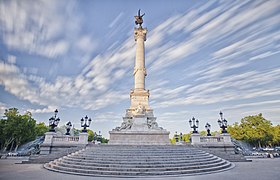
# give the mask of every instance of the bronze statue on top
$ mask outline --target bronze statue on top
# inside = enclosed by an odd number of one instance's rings
[[[142,18],[145,14],[145,13],[141,15],[140,14],[140,10],[139,8],[138,15],[139,16],[134,16],[135,18],[135,24],[138,25],[139,23],[140,27],[141,29],[142,27],[143,19]]]

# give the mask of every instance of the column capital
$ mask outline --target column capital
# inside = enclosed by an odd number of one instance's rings
[[[143,28],[139,27],[141,28],[134,28],[134,35],[135,41],[138,41],[136,40],[140,38],[143,39],[145,42],[146,40],[147,28]]]

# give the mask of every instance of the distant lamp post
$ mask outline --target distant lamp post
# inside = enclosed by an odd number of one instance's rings
[[[178,142],[179,140],[179,134],[178,136],[177,132],[176,130],[174,137],[175,135],[175,141]]]
[[[222,133],[227,133],[227,129],[226,131],[227,125],[227,120],[223,118],[223,114],[220,110],[220,114],[219,112],[221,119],[218,120],[218,123],[221,129],[222,129]]]
[[[211,129],[211,125],[208,123],[206,123],[205,127],[207,131],[207,136],[211,136],[210,129]]]
[[[94,142],[98,141],[97,140],[97,134],[98,133],[94,132]]]
[[[70,122],[66,123],[66,134],[64,135],[70,135],[70,130],[72,126],[71,122],[69,121]]]
[[[180,142],[184,141],[183,140],[183,135],[184,134],[180,133]]]
[[[189,120],[190,127],[193,128],[193,133],[198,133],[197,129],[199,124],[199,122],[197,118],[196,120],[193,116],[193,118]]]
[[[97,136],[97,142],[98,140],[101,144],[102,138],[101,131],[99,131],[99,134]]]
[[[82,118],[81,121],[81,127],[85,128],[81,131],[83,132],[87,132],[87,129],[86,128],[90,126],[91,122],[91,118],[88,118],[86,114],[85,118]]]
[[[57,109],[54,111],[55,115],[56,116],[52,116],[49,120],[49,125],[50,127],[49,132],[55,132],[55,129],[53,128],[57,127],[58,124],[60,120],[61,119],[57,117],[58,111]]]

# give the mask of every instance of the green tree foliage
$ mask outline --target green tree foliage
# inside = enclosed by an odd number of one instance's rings
[[[6,109],[4,114],[4,118],[0,120],[0,129],[1,127],[0,139],[1,149],[5,152],[10,145],[10,149],[13,149],[15,145],[15,150],[17,150],[18,146],[28,141],[33,140],[35,139],[36,135],[35,130],[36,122],[32,117],[31,113],[29,112],[25,113],[24,115],[20,115],[17,108],[11,108],[7,110]]]
[[[43,122],[39,122],[41,123],[36,124],[35,129],[35,134],[38,136],[43,136],[49,129],[49,127]]]
[[[87,132],[88,130],[88,141],[92,142],[94,139],[94,132],[92,130],[88,129]]]
[[[273,141],[275,143],[279,143],[279,139],[276,137],[279,137],[279,132],[277,128],[272,126],[271,122],[263,117],[261,113],[260,114],[253,116],[249,116],[245,117],[242,119],[240,124],[236,123],[230,126],[228,126],[228,131],[231,135],[234,138],[238,140],[242,140],[251,144],[255,146],[260,146],[258,147],[272,145]]]
[[[190,142],[191,131],[190,133],[184,134],[182,136],[182,141],[185,142]],[[175,144],[176,142],[175,133],[172,139],[170,139],[171,144]],[[180,140],[180,135],[178,135],[179,140],[178,138],[179,142]]]
[[[276,146],[279,146],[280,144],[280,125],[276,125],[278,126],[274,126],[273,129],[273,135],[272,144]]]

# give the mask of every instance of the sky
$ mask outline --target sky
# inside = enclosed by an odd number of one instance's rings
[[[38,122],[48,123],[48,119],[54,115],[54,110],[58,108],[61,126],[70,120],[76,128],[80,128],[80,119],[88,115],[92,120],[90,129],[101,132],[102,136],[109,137],[109,131],[121,124],[125,111],[130,105],[129,94],[134,85],[133,72],[136,48],[133,33],[135,25],[134,18],[139,9],[145,14],[143,26],[148,28],[146,44],[146,89],[150,90],[150,105],[153,109],[159,125],[170,132],[170,137],[176,132],[187,133],[191,131],[188,121],[192,116],[200,120],[199,131],[205,130],[204,126],[209,121],[212,130],[218,130],[219,111],[222,111],[229,124],[240,121],[244,116],[261,114],[275,125],[280,124],[280,0],[222,0],[218,1],[196,0],[144,0],[140,1],[116,0],[56,0],[0,0],[0,112],[3,117],[5,109],[15,107],[22,113],[30,111]]]

